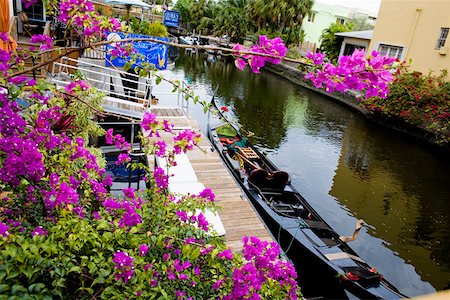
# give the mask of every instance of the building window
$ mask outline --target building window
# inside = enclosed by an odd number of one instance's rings
[[[345,19],[343,18],[337,18],[336,20],[336,24],[340,25],[344,25],[345,23]]]
[[[308,22],[314,22],[316,13],[315,12],[311,12],[308,16]]]
[[[27,8],[23,5],[23,11],[27,13],[28,18],[40,20],[43,20],[44,18],[44,7],[42,1],[38,1],[38,2],[34,4]]]
[[[352,55],[355,50],[356,49],[361,50],[365,50],[365,47],[363,46],[351,44],[345,44],[343,55]]]
[[[439,49],[444,46],[449,33],[449,28],[441,28],[440,35],[437,42],[436,49]]]
[[[385,56],[392,57],[400,59],[402,58],[404,47],[388,45],[386,44],[380,44],[378,48],[378,52],[380,52],[380,55]]]

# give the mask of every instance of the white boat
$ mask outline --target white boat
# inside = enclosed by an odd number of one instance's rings
[[[185,36],[183,37],[179,37],[179,40],[181,44],[192,45],[198,45],[199,43],[198,39],[192,36]]]

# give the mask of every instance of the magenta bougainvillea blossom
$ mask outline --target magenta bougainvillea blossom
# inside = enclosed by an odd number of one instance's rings
[[[116,271],[115,276],[118,282],[121,278],[125,284],[132,278],[134,271],[134,267],[133,262],[135,259],[128,254],[128,253],[120,251],[118,251],[118,252],[114,254],[113,262],[115,263],[115,267]]]
[[[143,245],[140,245],[139,249],[139,253],[141,256],[145,256],[147,253],[149,249],[149,246],[145,244],[141,244]]]
[[[40,0],[22,0],[22,2],[27,9],[31,7],[31,6],[35,4]]]
[[[269,39],[265,36],[260,36],[258,42],[254,45],[249,48],[246,48],[237,43],[233,48],[234,52],[237,57],[235,64],[238,69],[243,70],[248,63],[254,73],[260,73],[260,69],[267,63],[278,64],[280,63],[282,58],[284,58],[287,52],[287,49],[283,41],[279,36],[273,39]],[[276,56],[277,57],[271,57],[261,56],[250,54],[241,54],[241,52],[251,52],[264,54]]]
[[[9,226],[0,221],[0,236],[7,237],[9,234],[8,229],[9,231]]]
[[[199,142],[201,135],[201,134],[189,129],[185,129],[177,134],[173,139],[174,141],[174,153],[179,154],[182,152],[186,153],[188,150],[192,150],[195,145]]]
[[[367,98],[377,96],[385,99],[389,91],[388,84],[394,79],[390,70],[395,59],[390,57],[382,56],[377,52],[373,51],[370,57],[366,60],[364,50],[356,49],[352,55],[340,57],[337,66],[325,61],[325,56],[321,53],[308,53],[306,57],[315,65],[311,69],[311,71],[304,77],[313,83],[316,88],[321,88],[325,87],[326,91],[331,93],[335,91],[344,92],[348,90],[365,90]]]
[[[89,85],[84,81],[82,80],[78,80],[80,81],[75,81],[70,83],[64,87],[65,91],[69,93],[73,94],[78,90],[84,91],[88,89],[89,89]]]
[[[40,34],[38,35],[34,35],[30,38],[30,42],[33,43],[40,43],[40,50],[43,51],[52,49],[53,44],[53,40],[52,37],[49,36],[44,34]]]
[[[210,188],[206,188],[196,196],[202,199],[206,202],[214,202],[215,200],[215,195],[211,189]]]

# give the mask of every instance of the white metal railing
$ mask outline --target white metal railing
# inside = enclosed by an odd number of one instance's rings
[[[110,108],[111,104],[122,109],[127,105],[127,109],[133,111],[133,118],[143,114],[146,109],[157,108],[180,108],[187,116],[189,112],[189,103],[181,93],[181,89],[188,87],[185,81],[181,81],[181,88],[177,91],[173,93],[173,85],[165,81],[157,85],[155,82],[157,78],[151,77],[142,78],[138,75],[113,67],[107,67],[94,63],[86,61],[73,59],[68,57],[63,57],[60,61],[53,64],[52,75],[52,81],[61,86],[65,86],[73,80],[74,74],[80,73],[84,80],[90,85],[105,93],[106,97],[105,109]],[[99,60],[98,63],[105,62]],[[127,113],[123,109],[122,113]],[[116,110],[115,113],[121,113]]]
[[[101,60],[105,59],[106,53],[106,46],[100,46],[94,49],[92,48],[88,48],[84,49],[82,56],[83,58],[96,59],[101,59]]]

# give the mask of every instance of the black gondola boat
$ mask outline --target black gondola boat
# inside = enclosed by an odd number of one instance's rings
[[[271,161],[244,138],[237,127],[228,122],[216,105],[213,98],[212,102],[223,122],[218,126],[212,127],[208,126],[208,136],[228,168],[266,224],[275,239],[299,272],[306,276],[299,276],[299,280],[304,296],[309,297],[342,298],[379,299],[397,299],[406,297],[373,268],[363,261],[320,216],[290,183],[288,174],[278,169]]]

